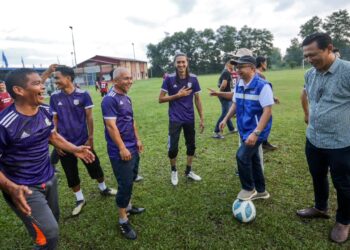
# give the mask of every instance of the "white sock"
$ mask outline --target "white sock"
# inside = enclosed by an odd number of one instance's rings
[[[77,201],[84,200],[84,198],[81,188],[79,191],[75,192],[76,197]]]
[[[126,209],[128,211],[132,209],[132,205],[133,204],[129,203]]]
[[[103,191],[107,188],[105,182],[104,181],[100,183],[98,183],[98,186],[101,191]]]

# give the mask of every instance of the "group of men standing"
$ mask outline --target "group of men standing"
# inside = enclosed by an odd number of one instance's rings
[[[132,205],[131,200],[133,185],[138,173],[140,158],[139,154],[144,150],[133,115],[132,101],[127,94],[132,85],[132,77],[126,68],[117,68],[113,73],[113,87],[103,99],[101,104],[107,144],[107,150],[114,174],[118,183],[118,191],[106,186],[103,171],[93,145],[92,99],[87,92],[73,87],[74,71],[70,68],[53,65],[40,77],[33,69],[21,69],[11,72],[6,81],[6,86],[14,102],[0,114],[0,187],[8,204],[23,221],[34,240],[37,249],[55,249],[58,241],[58,220],[59,216],[57,182],[54,170],[49,160],[48,148],[49,142],[57,148],[69,187],[74,191],[77,202],[72,214],[77,215],[86,203],[81,189],[77,166],[77,158],[82,158],[90,176],[98,181],[98,187],[102,195],[116,195],[120,231],[128,239],[136,239],[137,235],[129,221],[129,215],[142,213],[146,210]],[[296,212],[302,218],[329,217],[327,213],[328,187],[327,175],[329,167],[338,197],[338,206],[336,223],[331,233],[331,240],[341,243],[347,240],[350,226],[350,89],[350,63],[336,58],[332,51],[332,43],[328,34],[318,33],[307,37],[303,43],[304,56],[314,67],[305,74],[305,85],[310,111],[306,145],[306,155],[313,181],[315,196],[315,206]],[[233,91],[225,91],[230,85],[220,86],[220,91],[210,90],[210,95],[220,97],[221,102],[228,100],[229,105],[225,104],[227,112],[216,125],[215,132],[222,131],[227,123],[231,132],[235,132],[235,127],[228,122],[236,114],[238,131],[241,143],[237,151],[236,157],[241,187],[237,197],[242,200],[267,199],[271,195],[267,192],[259,150],[259,146],[268,138],[272,125],[272,106],[275,102],[271,86],[257,71],[257,59],[250,55],[246,55],[239,58],[227,60],[229,64],[237,68],[238,78]],[[170,161],[171,183],[176,186],[179,180],[177,169],[178,144],[181,132],[184,131],[187,158],[185,177],[199,182],[202,178],[192,170],[192,164],[196,149],[194,104],[199,114],[200,133],[204,131],[204,117],[201,99],[199,94],[201,90],[197,77],[189,72],[189,61],[185,54],[179,53],[174,56],[175,73],[167,75],[163,81],[159,97],[159,103],[169,102],[168,156]],[[43,81],[53,73],[59,90],[51,96],[50,106],[44,105],[44,89]]]

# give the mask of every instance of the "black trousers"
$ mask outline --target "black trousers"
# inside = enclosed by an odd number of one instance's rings
[[[330,170],[332,181],[337,192],[337,199],[338,207],[336,217],[336,221],[344,225],[350,224],[350,147],[338,149],[326,149],[318,148],[311,144],[307,138],[306,143],[305,152],[310,172],[312,176],[314,189],[315,201],[315,207],[320,210],[326,210],[328,207],[329,187],[328,178],[328,170]]]
[[[195,126],[194,122],[192,123],[187,123],[171,122],[170,120],[169,126],[168,147],[168,155],[170,159],[173,159],[177,157],[178,151],[178,144],[182,128],[184,131],[185,142],[187,150],[187,155],[192,157],[195,153]]]
[[[64,170],[67,179],[68,185],[71,188],[76,186],[80,184],[80,181],[78,167],[78,160],[76,156],[70,153],[66,152],[65,151],[66,155],[62,156],[60,156],[61,164]],[[95,161],[91,163],[86,163],[82,161],[88,171],[89,174],[92,179],[95,179],[102,178],[104,175],[103,171],[100,165],[100,162],[98,157],[94,151],[91,151],[94,153],[95,157]]]

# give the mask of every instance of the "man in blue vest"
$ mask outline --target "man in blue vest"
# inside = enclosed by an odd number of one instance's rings
[[[242,189],[236,198],[243,200],[266,199],[270,197],[269,193],[265,190],[265,181],[260,159],[258,150],[261,143],[268,138],[271,129],[272,121],[272,106],[274,103],[272,90],[268,82],[261,78],[256,73],[256,59],[251,56],[244,56],[234,61],[240,77],[239,81],[236,85],[234,95],[232,99],[233,103],[228,113],[219,126],[222,131],[228,121],[236,112],[237,118],[237,123],[238,129],[242,143],[237,152],[236,157]]]

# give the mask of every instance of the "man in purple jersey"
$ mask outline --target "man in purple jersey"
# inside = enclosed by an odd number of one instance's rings
[[[116,195],[116,190],[107,187],[104,181],[104,174],[100,165],[99,159],[94,150],[93,143],[93,121],[92,110],[93,104],[90,96],[88,92],[75,87],[73,82],[75,75],[73,69],[65,66],[61,66],[51,65],[47,71],[43,75],[43,79],[54,72],[54,77],[59,90],[54,92],[50,99],[50,107],[54,117],[54,123],[57,131],[68,141],[76,145],[85,145],[90,146],[95,156],[95,161],[89,164],[84,163],[91,178],[97,180],[100,191],[102,195]],[[61,163],[67,178],[68,186],[74,191],[76,198],[76,205],[71,214],[75,216],[79,214],[86,203],[84,196],[80,187],[80,182],[77,157],[58,148],[57,151],[60,156]]]
[[[202,133],[204,129],[204,119],[201,101],[199,94],[201,90],[199,84],[197,77],[189,72],[188,57],[183,53],[177,53],[174,60],[175,64],[176,72],[168,75],[164,80],[162,85],[159,97],[159,103],[169,102],[169,126],[168,157],[170,158],[171,170],[171,182],[175,187],[178,183],[178,176],[176,166],[176,159],[178,152],[178,144],[181,131],[183,128],[187,151],[187,165],[185,175],[189,178],[196,181],[200,181],[201,177],[195,174],[192,170],[192,163],[195,152],[195,121],[193,99],[195,100],[195,104],[200,117],[200,128]]]
[[[89,146],[76,146],[68,142],[55,131],[51,114],[48,106],[44,105],[44,95],[45,89],[44,84],[37,72],[32,69],[23,68],[11,72],[6,78],[6,88],[15,102],[0,114],[0,188],[3,192],[5,200],[23,222],[35,243],[34,249],[56,249],[58,241],[58,225],[59,213],[57,187],[57,181],[54,173],[54,169],[50,164],[48,143],[52,143],[56,147],[72,153],[85,161],[90,162],[94,160],[94,155],[88,150]]]
[[[143,146],[139,137],[135,122],[133,116],[133,112],[131,99],[126,95],[132,84],[132,78],[130,72],[125,68],[120,67],[113,72],[113,80],[114,86],[102,101],[102,111],[105,127],[105,135],[107,143],[107,147],[108,153],[113,170],[118,183],[118,190],[116,198],[116,202],[119,213],[119,226],[122,233],[127,239],[133,240],[137,238],[136,234],[128,220],[128,214],[140,214],[146,210],[143,208],[137,208],[131,204],[131,199],[133,182],[138,173],[139,165],[139,155],[143,150]]]

